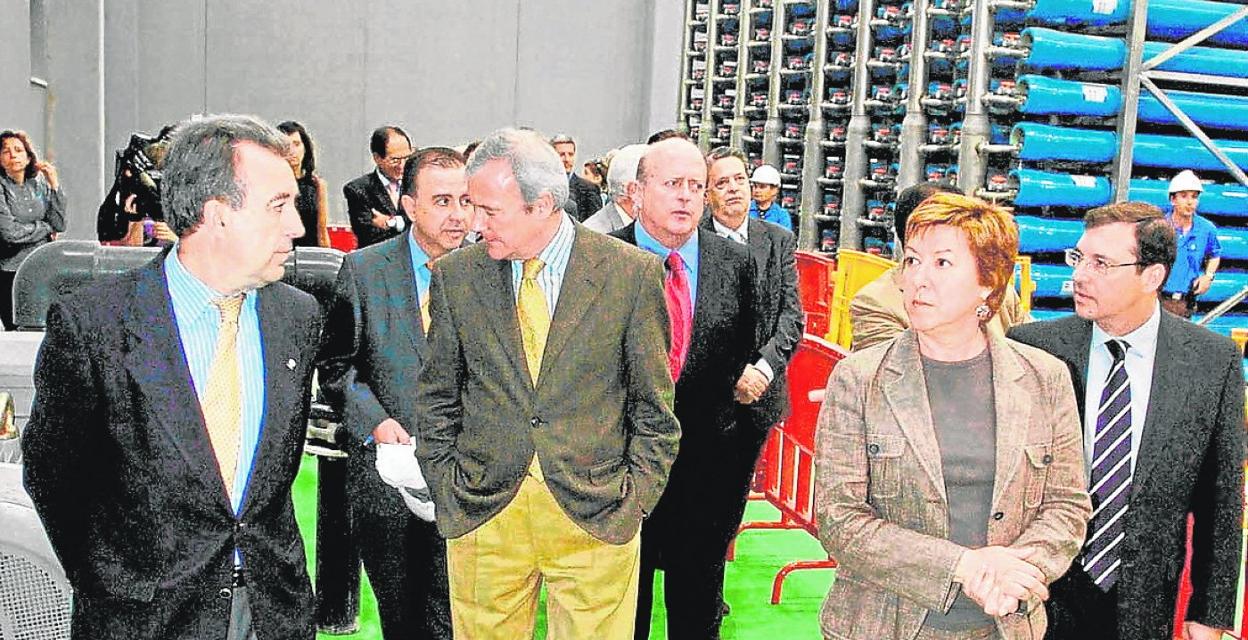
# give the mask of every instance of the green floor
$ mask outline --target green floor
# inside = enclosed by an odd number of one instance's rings
[[[794,640],[819,639],[817,616],[819,606],[833,578],[832,570],[796,571],[785,580],[782,604],[770,605],[771,584],[777,570],[791,560],[822,558],[822,552],[816,541],[802,531],[756,531],[744,534],[738,541],[737,559],[728,565],[725,594],[733,613],[724,620],[722,636],[725,640],[771,640],[778,637]],[[317,467],[314,458],[305,457],[294,487],[294,498],[298,520],[305,537],[310,570],[314,566],[315,502]],[[343,638],[366,639],[381,639],[374,598],[365,578],[361,601],[360,632]],[[746,511],[746,520],[775,520],[779,514],[771,505],[752,501]],[[661,585],[656,585],[656,602],[651,640],[664,638]],[[537,638],[545,638],[544,619],[539,615]],[[318,638],[335,638],[321,633]]]

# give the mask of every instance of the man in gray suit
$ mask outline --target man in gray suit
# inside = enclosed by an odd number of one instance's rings
[[[624,146],[612,157],[607,175],[608,201],[604,206],[583,222],[586,227],[602,233],[609,233],[623,228],[632,222],[635,208],[632,191],[636,176],[638,163],[647,149],[646,145],[637,144]]]
[[[672,410],[674,389],[667,365],[668,329],[661,264],[655,257],[580,227],[558,205],[567,199],[567,181],[555,151],[534,132],[503,128],[482,141],[468,162],[468,190],[482,242],[449,255],[435,266],[431,282],[429,352],[416,388],[417,454],[433,493],[439,529],[447,538],[453,624],[456,638],[532,638],[538,592],[546,583],[550,638],[624,638],[632,635],[639,574],[639,530],[643,516],[656,506],[675,456],[680,430]]]
[[[347,255],[340,270],[326,328],[321,365],[322,388],[328,402],[341,412],[348,435],[348,491],[351,498],[353,529],[377,602],[384,636],[388,638],[451,638],[451,624],[445,560],[446,545],[433,523],[423,521],[410,512],[396,490],[382,481],[375,467],[378,445],[407,444],[416,427],[413,389],[425,355],[431,264],[462,245],[470,217],[464,156],[451,149],[431,146],[416,153],[404,167],[400,205],[410,222],[411,231]]]
[[[1187,516],[1192,513],[1195,523],[1191,559],[1193,592],[1181,637],[1197,640],[1216,639],[1234,626],[1241,543],[1244,449],[1244,387],[1241,356],[1232,341],[1161,310],[1157,295],[1175,255],[1175,234],[1156,206],[1129,202],[1092,209],[1085,218],[1086,228],[1076,247],[1067,251],[1067,262],[1073,269],[1075,316],[1013,327],[1008,337],[1046,350],[1068,364],[1082,418],[1094,510],[1083,549],[1069,572],[1050,586],[1048,639],[1084,638],[1146,640],[1172,637],[1173,610],[1184,560]]]

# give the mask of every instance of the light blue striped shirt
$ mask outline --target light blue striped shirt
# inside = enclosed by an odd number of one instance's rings
[[[215,352],[220,323],[219,311],[211,302],[221,296],[188,271],[177,257],[179,247],[175,244],[165,260],[166,278],[183,350],[191,374],[197,397],[202,401]],[[232,484],[232,507],[237,515],[244,499],[262,429],[265,376],[257,304],[257,293],[253,290],[246,292],[240,313],[237,348],[243,395],[240,440],[236,471]]]
[[[564,274],[568,263],[575,234],[574,224],[569,216],[562,214],[561,224],[550,242],[537,256],[545,265],[538,275],[537,281],[546,298],[548,311],[553,317],[557,304]],[[523,274],[523,260],[512,260],[513,293],[518,302],[519,288]]]
[[[690,299],[691,307],[696,309],[698,285],[699,251],[699,230],[695,228],[694,232],[686,242],[676,250],[681,255],[690,285]],[[637,246],[658,256],[664,261],[666,274],[666,261],[672,250],[664,246],[646,231],[643,225],[639,221],[634,226]]]

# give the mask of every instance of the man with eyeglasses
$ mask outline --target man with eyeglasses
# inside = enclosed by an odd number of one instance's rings
[[[1194,517],[1191,571],[1193,594],[1181,632],[1184,639],[1215,639],[1234,626],[1240,557],[1244,451],[1244,387],[1241,356],[1232,341],[1162,310],[1157,297],[1175,255],[1175,232],[1156,206],[1129,201],[1094,209],[1085,216],[1085,233],[1065,257],[1073,272],[1075,316],[1013,327],[1008,336],[1048,351],[1068,364],[1081,413],[1093,511],[1084,548],[1067,574],[1050,585],[1048,638],[1057,640],[1083,638],[1144,640],[1170,638],[1179,578],[1184,564],[1187,515]],[[1024,471],[1043,483],[1047,462],[1032,459]]]
[[[664,285],[672,339],[669,367],[675,385],[675,412],[683,433],[666,490],[642,528],[640,585],[634,639],[649,638],[654,571],[663,568],[668,638],[717,639],[721,621],[721,595],[727,547],[736,530],[749,483],[739,470],[755,461],[746,453],[757,436],[738,412],[737,384],[746,368],[756,362],[754,266],[747,247],[699,228],[706,198],[707,166],[701,151],[689,140],[672,138],[650,145],[638,166],[637,181],[630,186],[639,207],[635,223],[610,234],[662,258],[666,266]]]
[[[343,192],[347,202],[348,215],[359,249],[402,234],[407,225],[405,217],[399,207],[400,188],[406,160],[412,153],[410,138],[399,126],[385,125],[374,130],[370,139],[370,148],[376,169],[344,185]]]

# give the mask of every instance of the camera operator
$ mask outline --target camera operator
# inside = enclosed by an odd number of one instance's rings
[[[167,144],[172,127],[166,126],[155,138],[140,133],[132,134],[129,146],[117,152],[114,184],[98,210],[97,232],[100,242],[125,246],[167,246],[176,241],[177,236],[164,221],[159,198],[161,171]]]
[[[50,163],[39,161],[27,134],[21,131],[6,130],[0,133],[0,244],[0,320],[5,330],[13,330],[12,288],[16,271],[26,257],[38,247],[56,239],[56,235],[65,230],[65,198],[60,187],[57,170]]]

